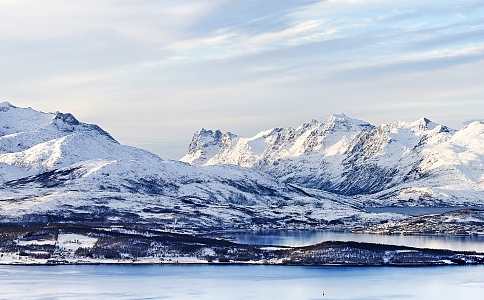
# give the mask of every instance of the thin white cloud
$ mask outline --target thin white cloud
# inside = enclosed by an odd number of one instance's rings
[[[275,30],[268,28],[260,28],[262,32],[253,33],[236,28],[224,28],[208,34],[204,38],[181,40],[168,45],[165,49],[190,52],[198,59],[210,59],[224,57],[231,57],[255,52],[294,46],[331,39],[357,35],[366,28],[370,31],[376,26],[378,21],[382,19],[381,14],[385,13],[386,19],[403,13],[396,10],[386,1],[322,1],[314,4],[303,6],[279,16],[279,23],[286,25]],[[354,13],[356,4],[360,6],[370,6],[377,11],[377,15],[366,13]],[[424,23],[414,22],[410,24],[404,24],[400,30],[409,31],[425,26]],[[202,49],[206,49],[205,54],[200,55]],[[393,28],[398,28],[399,24],[393,24]]]
[[[381,55],[374,57],[369,57],[366,60],[362,59],[354,62],[354,60],[339,64],[332,70],[333,72],[373,68],[380,67],[388,67],[400,65],[420,63],[435,61],[440,59],[459,58],[464,58],[472,56],[481,56],[484,61],[484,44],[480,45],[475,45],[468,47],[453,49],[443,49],[413,52],[400,53],[397,57],[393,54]],[[423,67],[422,70],[426,70]]]
[[[192,39],[177,41],[165,47],[167,49],[175,51],[186,51],[198,48],[205,47],[222,47],[228,44],[230,40],[237,37],[236,33],[226,32],[218,33],[218,32],[211,36],[202,38]]]
[[[298,36],[307,36],[309,33],[314,32],[315,29],[320,28],[324,21],[322,20],[308,20],[303,22],[298,23],[286,29],[275,32],[268,32],[257,35],[249,39],[248,44],[255,45],[265,45],[268,43],[284,41],[294,38]]]
[[[0,39],[15,39],[38,40],[77,36],[81,34],[106,31],[111,32],[128,39],[142,40],[146,42],[170,42],[183,32],[184,28],[195,22],[201,17],[207,14],[213,7],[217,5],[217,1],[210,2],[192,1],[174,2],[170,1],[150,2],[123,2],[111,0],[85,1],[77,0],[65,1],[59,0],[37,1],[22,0],[18,1],[0,2]]]

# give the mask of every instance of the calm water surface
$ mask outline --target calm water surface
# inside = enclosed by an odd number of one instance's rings
[[[287,267],[283,266],[203,265],[184,266],[180,265],[120,266],[99,266],[56,266],[50,267],[0,266],[0,299],[192,299],[309,299],[436,299],[483,299],[484,291],[484,266],[460,266],[407,268],[397,267]],[[321,297],[324,289],[325,297]]]
[[[408,267],[316,267],[236,265],[92,265],[90,266],[0,266],[0,299],[38,299],[43,300],[66,299],[264,299],[356,299],[360,300],[393,299],[484,299],[484,266]],[[425,237],[358,234],[329,231],[259,231],[244,233],[238,232],[224,233],[223,236],[231,236],[240,242],[254,244],[289,245],[295,246],[312,244],[327,240],[360,241],[434,248],[445,248],[457,250],[471,250],[484,252],[484,237]]]
[[[270,245],[301,246],[310,245],[326,241],[349,241],[366,242],[395,245],[401,245],[413,247],[439,249],[447,249],[459,251],[471,251],[484,252],[484,236],[413,236],[391,235],[367,234],[354,234],[350,232],[343,232],[323,230],[314,230],[310,231],[302,230],[292,230],[288,231],[262,231],[240,232],[232,232],[220,234],[211,234],[212,237],[220,236],[233,238],[237,242],[245,244]]]

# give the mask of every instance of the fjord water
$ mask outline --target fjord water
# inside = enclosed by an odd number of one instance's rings
[[[0,299],[184,299],[302,299],[362,299],[481,299],[484,294],[484,266],[404,267],[320,267],[237,265],[88,265],[84,266],[0,266]],[[434,248],[443,248],[484,252],[484,237],[439,237],[374,235],[332,231],[255,231],[225,233],[221,236],[230,236],[239,242],[251,244],[289,245],[294,246],[306,245],[328,240],[351,240]]]
[[[277,231],[260,231],[228,232],[208,235],[211,237],[224,237],[243,244],[267,245],[288,246],[305,246],[327,241],[350,241],[397,245],[422,248],[441,249],[447,249],[457,251],[474,251],[484,253],[484,236],[480,235],[468,236],[416,236],[369,234],[355,234],[350,232],[323,230],[297,230]]]
[[[212,299],[296,299],[300,300],[325,299],[440,299],[481,299],[484,294],[484,266],[458,266],[409,268],[399,267],[318,267],[223,265],[93,265],[89,266],[0,266],[0,299],[195,299],[199,300]]]

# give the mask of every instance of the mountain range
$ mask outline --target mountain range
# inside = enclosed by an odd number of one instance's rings
[[[113,225],[132,224],[139,226],[196,231],[233,228],[296,228],[346,223],[353,224],[363,220],[371,219],[377,222],[383,219],[399,219],[396,214],[373,214],[356,207],[332,193],[316,190],[311,192],[284,182],[264,172],[234,165],[217,165],[206,167],[196,167],[180,161],[166,161],[147,151],[118,143],[112,136],[98,126],[80,122],[72,114],[39,112],[31,108],[20,108],[5,102],[0,104],[0,222],[6,224],[27,224],[73,223]]]
[[[188,152],[181,160],[197,166],[232,164],[267,173],[286,183],[329,192],[354,199],[353,204],[360,206],[416,206],[481,205],[484,194],[484,122],[473,122],[458,131],[424,118],[411,122],[396,122],[377,126],[340,114],[331,116],[321,123],[315,120],[295,128],[276,128],[260,132],[253,137],[245,138],[229,132],[225,133],[203,129],[195,133],[189,147]]]
[[[313,121],[296,128],[277,128],[262,132],[251,138],[243,138],[234,134],[202,129],[194,135],[187,154],[181,161],[167,161],[147,151],[118,143],[111,135],[96,125],[81,122],[69,113],[46,113],[5,103],[0,103],[0,223],[5,224],[31,225],[35,224],[72,223],[90,225],[125,226],[200,232],[206,230],[279,228],[319,228],[379,224],[383,222],[403,219],[403,215],[392,213],[371,213],[363,208],[371,206],[480,206],[483,194],[484,122],[475,122],[457,131],[424,119],[410,123],[400,122],[377,126],[342,115],[333,115],[323,122]]]

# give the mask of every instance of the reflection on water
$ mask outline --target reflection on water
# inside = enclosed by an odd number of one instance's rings
[[[302,300],[323,299],[350,299],[354,300],[371,299],[433,299],[446,300],[465,299],[469,300],[481,299],[484,294],[484,266],[402,268],[404,267],[296,267],[274,266],[221,265],[163,266],[108,266],[60,266],[48,267],[0,266],[0,299],[195,299],[199,300],[212,299],[275,299],[279,300],[294,299]],[[322,299],[322,290],[326,295]]]
[[[261,231],[239,232],[231,232],[220,234],[212,234],[211,237],[221,236],[234,238],[236,242],[246,244],[271,245],[300,246],[310,245],[326,241],[354,241],[406,246],[424,248],[443,249],[447,249],[459,251],[471,251],[484,252],[484,236],[414,236],[392,235],[366,234],[356,234],[349,232],[343,232],[324,230],[290,230],[288,231]]]

